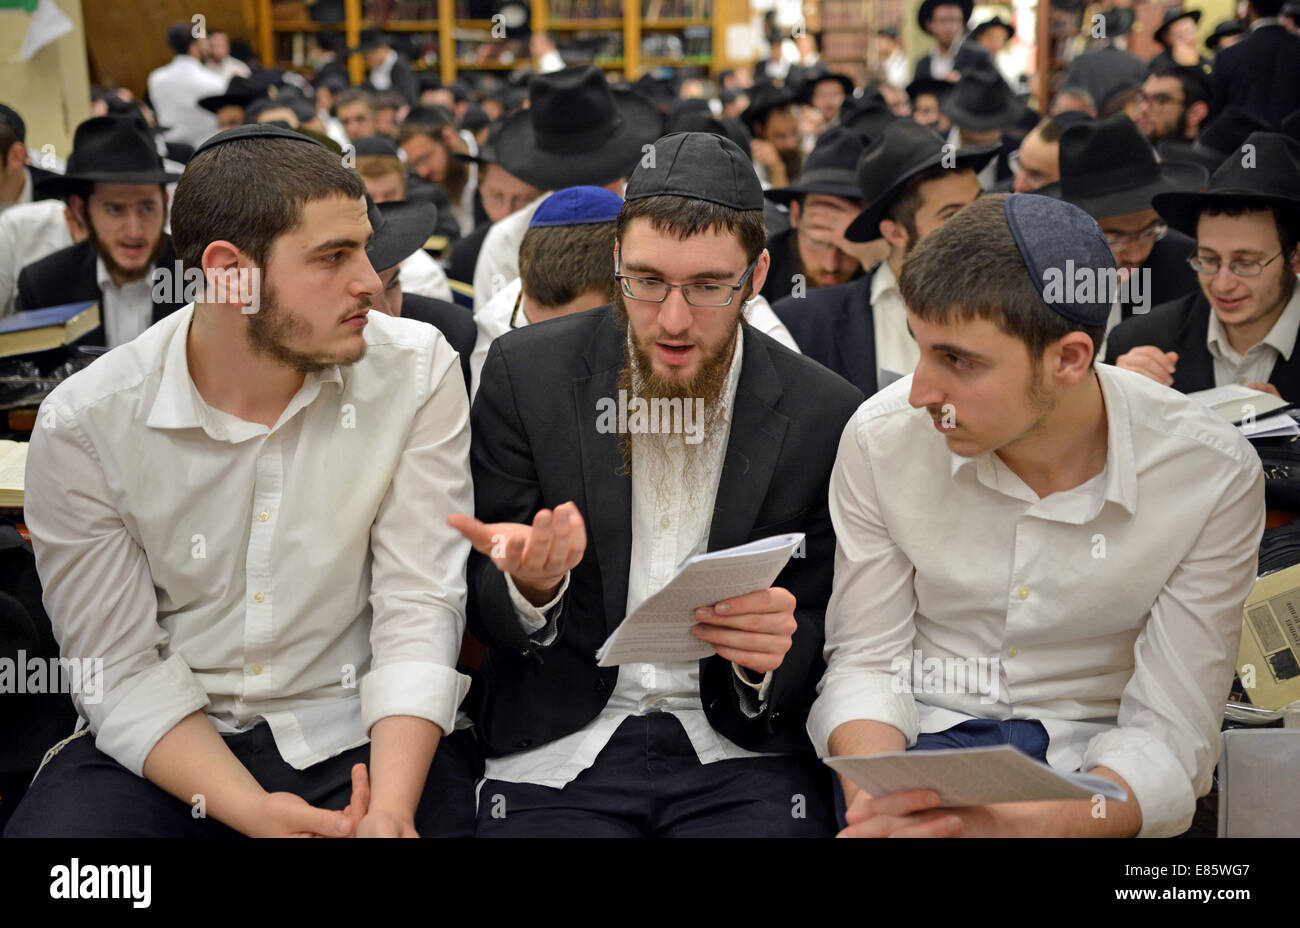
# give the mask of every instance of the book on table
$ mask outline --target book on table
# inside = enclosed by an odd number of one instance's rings
[[[101,325],[99,305],[93,300],[19,312],[0,320],[0,358],[44,351],[73,343]]]

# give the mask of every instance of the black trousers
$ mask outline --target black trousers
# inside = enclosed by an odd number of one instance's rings
[[[486,779],[478,792],[478,837],[826,837],[835,834],[831,772],[812,755],[741,758],[701,764],[679,720],[669,712],[627,717],[590,767],[561,789]]]
[[[10,819],[4,837],[240,837],[239,833],[210,817],[194,818],[193,807],[136,775],[96,748],[89,732],[69,742],[42,769]],[[260,724],[248,732],[223,737],[233,753],[267,792],[293,792],[317,808],[343,810],[351,796],[351,769],[357,762],[369,763],[370,747],[368,743],[298,771],[282,759],[267,724]],[[458,731],[441,739],[415,817],[416,831],[423,837],[470,837],[474,829],[474,786],[482,771],[482,759],[472,734]]]

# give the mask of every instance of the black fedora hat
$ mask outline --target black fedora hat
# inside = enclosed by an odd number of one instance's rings
[[[372,228],[372,237],[365,250],[375,271],[384,271],[398,264],[418,250],[433,233],[437,225],[438,209],[431,201],[421,199],[394,201],[376,204],[367,193],[366,198],[368,218]]]
[[[882,137],[867,149],[857,166],[858,186],[866,207],[846,228],[845,239],[857,242],[872,241],[880,237],[879,225],[908,181],[925,171],[943,164],[949,153],[943,139],[933,131],[909,119],[900,119],[891,124]],[[978,172],[997,154],[998,145],[982,145],[956,151],[953,169],[958,170],[968,169]]]
[[[798,89],[787,86],[779,87],[765,83],[754,88],[750,98],[750,104],[741,114],[741,121],[752,130],[756,123],[763,122],[772,110],[794,103],[800,102],[801,95]]]
[[[826,81],[833,81],[839,83],[843,90],[846,98],[852,97],[855,90],[854,82],[850,77],[842,73],[833,72],[821,61],[803,72],[801,76],[798,91],[798,101],[809,105],[817,84]]]
[[[1060,180],[1035,192],[1076,204],[1096,219],[1137,212],[1151,208],[1153,196],[1166,192],[1201,189],[1209,173],[1199,165],[1182,162],[1160,163],[1152,146],[1132,122],[1121,113],[1107,119],[1078,123],[1063,130],[1059,146]]]
[[[976,25],[970,32],[970,38],[975,41],[986,31],[991,28],[1002,28],[1007,34],[1007,41],[1014,37],[1015,33],[1013,24],[1002,19],[996,15],[993,17],[983,21]]]
[[[1189,18],[1198,24],[1202,13],[1198,10],[1187,10],[1176,8],[1165,9],[1161,25],[1153,32],[1153,38],[1159,43],[1167,47],[1165,36],[1169,27],[1175,22],[1184,18]]]
[[[857,130],[872,140],[880,138],[887,127],[899,118],[889,108],[883,100],[874,96],[846,99],[841,109],[839,120],[840,125]]]
[[[956,86],[954,82],[931,77],[917,77],[905,87],[910,100],[914,101],[917,97],[928,94],[932,95],[941,100],[954,90]]]
[[[931,18],[936,7],[943,5],[955,5],[961,7],[963,18],[963,24],[969,20],[973,11],[973,0],[923,0],[917,12],[917,23],[922,30],[928,34],[927,24]]]
[[[1205,46],[1212,51],[1216,50],[1224,38],[1240,35],[1246,31],[1246,25],[1237,19],[1229,19],[1219,23],[1205,41]]]
[[[1163,161],[1184,161],[1199,164],[1212,174],[1228,156],[1237,150],[1250,134],[1257,131],[1272,131],[1272,126],[1236,104],[1228,104],[1214,119],[1204,126],[1195,141],[1169,140],[1159,143],[1157,149]]]
[[[1227,158],[1213,174],[1205,191],[1184,191],[1165,193],[1156,196],[1152,205],[1171,227],[1194,237],[1201,209],[1211,205],[1230,205],[1247,201],[1263,201],[1300,214],[1300,142],[1277,132],[1253,132],[1243,144],[1253,147],[1248,154]]]
[[[198,105],[207,110],[214,113],[226,106],[235,106],[244,107],[264,96],[265,92],[264,86],[247,78],[237,75],[232,77],[226,91],[222,94],[202,98],[198,100]]]
[[[858,185],[855,167],[871,141],[862,132],[846,127],[834,127],[825,131],[819,138],[795,183],[782,187],[769,189],[764,193],[768,199],[787,205],[794,199],[810,194],[821,194],[859,201],[863,195]]]
[[[1016,126],[1024,117],[1028,108],[1012,94],[1011,90],[995,70],[975,70],[963,74],[957,83],[955,92],[941,99],[940,108],[958,127],[974,131],[989,131]]]
[[[74,134],[73,149],[67,161],[65,174],[46,179],[41,190],[49,197],[60,197],[77,192],[81,184],[97,182],[128,184],[165,184],[178,180],[181,175],[166,171],[148,126],[140,117],[102,116],[90,118],[79,124]]]
[[[662,118],[651,102],[632,90],[612,90],[599,67],[588,65],[534,76],[529,89],[530,107],[507,117],[496,140],[497,161],[505,170],[542,191],[582,185],[604,185],[629,174],[642,154],[642,145],[653,143],[661,134]]]

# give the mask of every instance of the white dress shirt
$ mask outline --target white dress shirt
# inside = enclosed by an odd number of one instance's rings
[[[521,306],[519,312],[515,313],[516,302],[522,288],[521,278],[516,277],[474,314],[478,332],[474,349],[471,355],[471,402],[477,392],[482,369],[492,341],[510,330],[513,316],[515,329],[528,325],[529,321]],[[800,351],[792,336],[760,293],[746,303],[745,317],[751,326],[774,338],[793,351]]]
[[[65,206],[62,200],[40,200],[16,205],[0,214],[0,318],[12,314],[17,294],[18,276],[26,266],[73,244],[65,216]]]
[[[111,349],[133,340],[151,326],[154,308],[152,270],[140,279],[117,285],[112,279],[102,257],[96,257],[96,280],[101,292],[100,308],[106,346]]]
[[[523,208],[492,224],[482,243],[476,263],[473,277],[474,301],[473,307],[476,314],[498,293],[520,275],[518,252],[533,216],[551,192],[547,191]]]
[[[704,712],[699,689],[699,660],[669,663],[621,664],[616,685],[604,711],[579,731],[539,747],[486,761],[486,778],[561,788],[591,766],[626,717],[660,711],[669,711],[681,722],[701,763],[760,755],[739,747],[713,729]],[[632,531],[627,602],[627,615],[668,583],[688,558],[705,552],[730,424],[705,445],[701,463],[707,479],[700,499],[689,500],[679,481],[663,479],[662,468],[680,474],[685,466],[685,436],[669,444],[666,458],[632,455]],[[548,624],[547,613],[567,591],[568,577],[553,600],[540,608],[532,606],[517,590],[507,574],[507,585],[524,631],[545,636]],[[743,329],[737,335],[728,382],[722,399],[729,422],[743,358]],[[736,679],[765,697],[770,673],[758,685],[744,679],[736,669]],[[552,624],[548,634],[553,642],[556,630]]]
[[[875,350],[877,384],[882,383],[881,372],[888,371],[902,375],[913,371],[920,359],[920,348],[908,329],[907,308],[897,284],[897,280],[888,262],[883,260],[876,268],[873,275],[870,294]]]
[[[1295,346],[1300,320],[1300,287],[1298,287],[1265,338],[1242,354],[1234,350],[1212,307],[1209,317],[1206,343],[1213,360],[1216,386],[1268,382],[1278,358],[1289,361]]]
[[[457,354],[434,327],[372,311],[364,331],[368,352],[358,363],[309,374],[272,428],[243,420],[205,404],[189,374],[186,343],[194,307],[188,305],[60,384],[43,403],[27,460],[25,509],[47,608],[64,658],[103,658],[102,702],[75,698],[99,749],[138,775],[156,742],[186,715],[203,708],[220,732],[243,731],[265,720],[284,759],[299,770],[363,743],[373,723],[386,716],[411,714],[450,730],[469,680],[454,670],[464,627],[466,541],[442,524],[447,512],[472,512],[468,408]]]
[[[453,296],[445,271],[437,261],[420,248],[400,262],[398,275],[403,292],[408,292],[423,296],[450,302]]]
[[[391,73],[398,60],[398,56],[395,50],[390,49],[383,61],[369,72],[368,79],[376,91],[386,91],[392,87]]]
[[[892,724],[913,746],[919,732],[939,732],[972,718],[1040,720],[1049,734],[1048,763],[1064,771],[1106,766],[1127,780],[1140,806],[1143,836],[1170,836],[1189,826],[1197,797],[1208,791],[1219,750],[1219,731],[1239,645],[1244,601],[1253,584],[1264,519],[1264,478],[1258,456],[1238,430],[1201,405],[1140,375],[1098,363],[1107,419],[1108,450],[1104,471],[1079,487],[1040,498],[992,452],[966,459],[950,452],[926,410],[909,406],[910,375],[867,400],[845,429],[830,485],[830,510],[837,537],[834,589],[826,614],[826,670],[807,724],[811,740],[823,757],[835,727],[857,719]],[[899,669],[914,665],[914,655],[943,661],[942,686],[900,676]],[[972,692],[966,660],[983,661],[996,691]]]
[[[251,75],[251,70],[247,64],[231,55],[227,55],[221,62],[211,61],[205,62],[205,67],[228,83],[235,75],[248,79]]]
[[[177,54],[171,62],[151,72],[146,83],[158,124],[169,128],[163,137],[169,142],[179,142],[197,147],[219,128],[216,116],[198,105],[198,99],[224,94],[229,81],[218,75],[188,54]]]

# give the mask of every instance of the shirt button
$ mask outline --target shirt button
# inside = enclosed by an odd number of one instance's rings
[[[250,668],[251,672],[255,675],[260,675],[263,670],[263,666],[260,664],[255,664]]]
[[[265,596],[261,591],[254,593],[253,598],[256,603],[263,603],[265,599]]]
[[[1010,657],[1014,658],[1018,655],[1019,651],[1018,647],[1014,646],[1010,648],[1008,653]]]
[[[263,511],[259,513],[258,517],[261,522],[267,522],[270,517],[270,513]]]
[[[1016,595],[1023,600],[1028,598],[1030,594],[1030,588],[1025,585],[1021,585],[1016,591]]]
[[[1245,377],[1237,377],[1235,382],[1239,385],[1244,385],[1248,382]]]
[[[671,526],[671,521],[669,517],[665,516],[661,520],[660,524],[662,529],[667,529]]]

